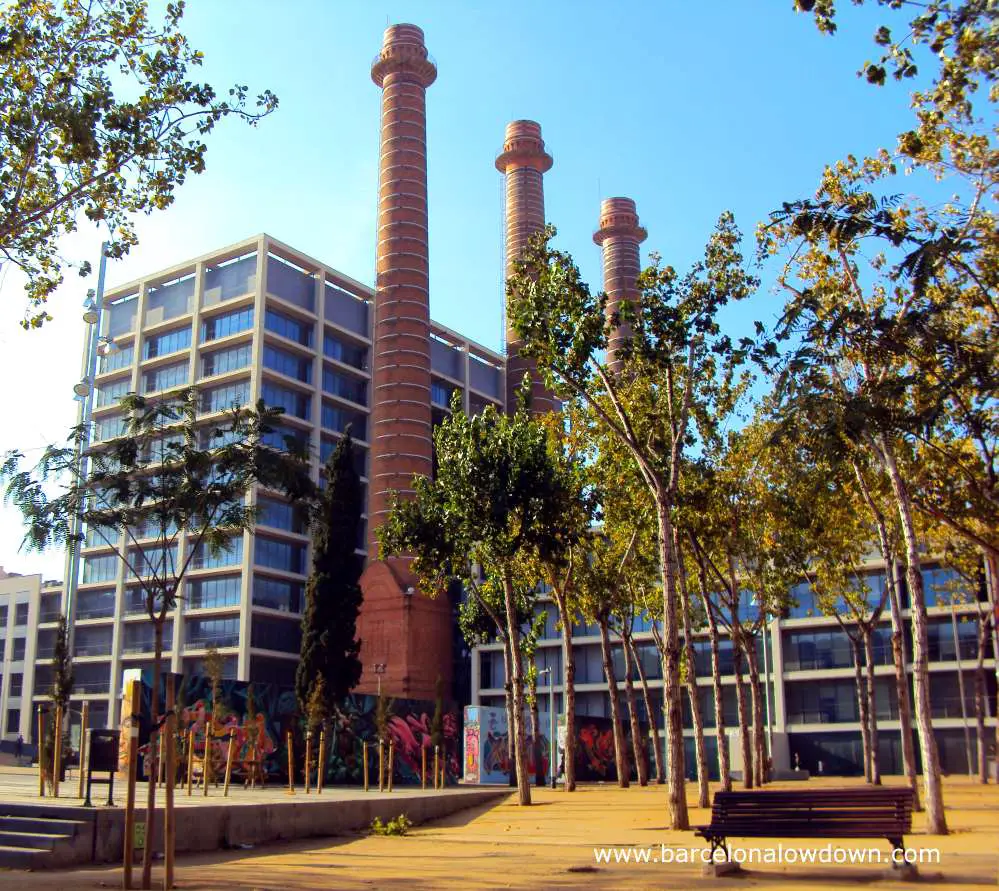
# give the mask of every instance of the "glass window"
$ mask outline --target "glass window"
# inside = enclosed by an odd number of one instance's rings
[[[287,350],[266,344],[263,351],[263,360],[265,367],[306,383],[310,383],[312,375],[312,359],[300,356]]]
[[[431,386],[431,394],[432,402],[443,407],[449,407],[452,396],[456,388],[443,382],[434,380]]]
[[[323,351],[325,356],[362,370],[367,370],[367,347],[353,343],[345,339],[327,332],[324,335]]]
[[[5,605],[0,606],[0,631],[5,630],[7,624],[8,612],[8,607]]]
[[[189,676],[203,676],[208,675],[204,658],[189,658],[184,660],[184,673]],[[222,657],[221,661],[222,667],[222,674],[221,676],[223,680],[236,680],[237,676],[238,658],[239,657],[232,655]]]
[[[252,346],[249,342],[218,350],[202,355],[202,367],[201,371],[202,377],[208,377],[246,367],[251,363]]]
[[[102,385],[98,388],[97,393],[96,406],[99,408],[116,403],[131,390],[131,379],[126,377]]]
[[[322,386],[324,392],[350,400],[361,405],[367,405],[367,382],[329,367],[324,367]]]
[[[84,558],[83,583],[113,580],[117,577],[119,562],[118,554],[100,556],[89,556]]]
[[[108,618],[114,615],[115,607],[115,589],[93,591],[88,590],[79,592],[76,610],[76,619]]]
[[[366,467],[367,449],[363,446],[359,446],[355,441],[354,446],[354,467],[360,477],[366,476]],[[324,465],[336,449],[338,440],[327,437],[323,437],[320,442],[320,463]]]
[[[301,645],[301,627],[299,623],[280,619],[271,619],[255,616],[252,621],[251,632],[251,647],[282,652],[299,653]]]
[[[259,497],[257,501],[258,514],[257,523],[263,525],[296,533],[303,534],[307,531],[308,520],[306,512],[289,503],[266,497]]]
[[[186,638],[185,649],[204,649],[214,645],[216,647],[233,647],[239,645],[239,616],[230,618],[198,618],[188,620],[185,631]]]
[[[177,568],[177,544],[167,546],[153,544],[129,548],[129,560],[128,577],[157,577],[161,579],[172,577]]]
[[[21,637],[13,638],[12,645],[11,660],[15,662],[23,661],[25,654],[26,643],[25,638]]]
[[[236,383],[216,387],[202,391],[200,409],[202,413],[211,413],[221,411],[240,406],[244,406],[249,402],[250,394],[250,386],[249,381],[241,381]]]
[[[311,415],[311,395],[287,388],[265,380],[262,386],[261,395],[268,407],[276,407],[283,408],[285,412],[305,420],[309,419]]]
[[[18,603],[15,608],[15,626],[24,626],[28,624],[28,618],[30,605],[27,603]]]
[[[311,346],[313,341],[313,324],[299,321],[284,314],[268,308],[265,313],[265,328],[279,335],[306,346]]]
[[[228,547],[213,555],[204,542],[198,546],[192,559],[192,567],[198,569],[207,569],[228,566],[239,565],[242,561],[243,547],[243,539],[241,535],[230,539]]]
[[[99,368],[98,374],[102,374],[122,369],[132,365],[134,358],[134,348],[131,343],[123,347],[117,348],[112,351],[106,353],[100,357]]]
[[[190,348],[192,332],[190,326],[185,326],[147,337],[144,341],[143,348],[143,359],[149,359]]]
[[[253,325],[254,313],[254,308],[252,306],[214,316],[202,322],[201,340],[207,342],[250,329]]]
[[[288,612],[297,613],[301,612],[304,602],[304,584],[301,582],[271,578],[266,576],[255,575],[253,585],[253,601],[255,605]]]
[[[92,656],[106,656],[111,654],[113,628],[109,625],[99,625],[95,626],[77,626],[74,635],[74,655],[79,657]]]
[[[150,623],[133,623],[124,624],[122,649],[125,654],[146,653],[155,653],[155,640],[154,629]],[[163,651],[172,648],[173,630],[173,624],[171,620],[164,624],[163,635]]]
[[[293,448],[302,453],[307,453],[309,448],[309,434],[304,431],[284,425],[273,425],[273,429],[261,437],[261,441],[266,445],[281,451],[288,451]],[[290,447],[288,440],[293,441]]]
[[[125,417],[120,415],[116,415],[103,418],[94,422],[94,435],[95,441],[103,441],[113,439],[122,436],[125,431],[127,422]]]
[[[6,728],[5,732],[9,735],[19,733],[20,719],[20,709],[8,709],[6,719]]]
[[[187,609],[196,609],[219,608],[239,605],[241,598],[241,575],[233,575],[193,580],[187,582]]]
[[[182,386],[189,382],[189,362],[185,361],[174,363],[144,372],[143,377],[143,392],[146,393],[164,390]]]
[[[322,427],[339,432],[346,432],[349,424],[352,437],[365,440],[367,436],[366,428],[367,424],[367,416],[363,413],[339,407],[324,401],[322,405]]]
[[[259,565],[290,572],[304,574],[305,566],[306,549],[305,545],[281,541],[258,535],[255,538],[255,563]]]
[[[977,599],[974,591],[958,573],[949,568],[938,566],[931,566],[922,568],[922,574],[926,606],[948,606],[954,603],[974,603]]]

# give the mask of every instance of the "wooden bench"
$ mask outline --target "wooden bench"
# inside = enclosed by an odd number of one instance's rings
[[[729,860],[726,838],[731,837],[829,838],[886,838],[895,851],[904,849],[904,834],[911,833],[913,801],[909,788],[861,787],[852,789],[818,789],[717,792],[713,800],[710,825],[696,827],[696,834],[711,843],[711,863],[720,847]]]

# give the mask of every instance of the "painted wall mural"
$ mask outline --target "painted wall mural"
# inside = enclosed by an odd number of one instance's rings
[[[305,727],[298,714],[294,690],[276,685],[224,680],[220,685],[215,734],[208,747],[213,766],[224,769],[231,731],[235,736],[234,772],[240,780],[258,765],[266,780],[287,782],[288,736],[290,731],[296,772],[300,779],[305,751]],[[368,743],[369,776],[376,777],[378,752],[378,697],[367,695],[351,695],[343,703],[340,716],[327,727],[325,778],[327,784],[362,784],[364,742]],[[391,740],[394,750],[394,784],[420,784],[424,748],[427,752],[428,783],[432,775],[434,747],[433,720],[437,702],[386,698],[385,748]],[[211,680],[201,676],[177,678],[178,737],[185,737],[192,728],[195,734],[194,759],[203,761],[205,750],[205,732],[212,709]],[[456,782],[461,773],[462,747],[458,710],[455,704],[443,701],[440,739],[441,755],[448,782]],[[144,777],[151,764],[150,739],[151,677],[143,675],[142,713],[139,722],[139,769]]]

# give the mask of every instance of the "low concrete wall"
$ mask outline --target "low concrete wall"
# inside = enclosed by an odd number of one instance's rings
[[[279,802],[212,804],[176,808],[176,853],[218,850],[247,844],[258,845],[273,841],[338,835],[368,827],[376,817],[385,822],[404,813],[415,825],[437,819],[467,809],[498,802],[510,794],[509,789],[497,790],[463,790],[436,794],[397,796],[375,793],[349,800],[302,799]],[[93,850],[95,862],[122,862],[125,811],[116,808],[99,810],[94,814],[96,837]],[[154,852],[162,851],[163,811],[157,807],[156,825],[152,840]],[[136,813],[137,821],[144,821],[144,810],[140,807]],[[90,852],[87,848],[85,858],[76,862],[90,862]],[[81,855],[86,845],[78,845]]]

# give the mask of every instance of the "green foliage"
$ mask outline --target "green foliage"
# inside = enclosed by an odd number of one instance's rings
[[[251,748],[257,744],[258,738],[257,713],[254,695],[253,685],[251,682],[247,687],[244,725],[247,744]]]
[[[363,566],[361,558],[355,552],[363,505],[363,490],[354,463],[354,447],[349,431],[340,441],[326,465],[326,486],[320,495],[312,518],[313,564],[306,591],[306,603],[303,617],[300,659],[296,672],[295,684],[299,707],[305,713],[317,679],[321,678],[326,699],[326,715],[334,715],[340,703],[359,681],[362,668],[359,657],[360,643],[356,636],[356,624],[362,598],[359,581]]]
[[[330,717],[327,694],[323,676],[319,674],[313,683],[304,710],[308,727],[314,729],[324,724]]]
[[[0,10],[0,105],[4,110],[4,125],[0,130],[0,257],[20,268],[27,278],[28,305],[23,326],[36,328],[49,319],[45,302],[61,282],[64,262],[57,250],[59,238],[76,230],[82,218],[106,224],[111,234],[110,256],[121,257],[137,242],[133,216],[168,207],[186,177],[204,171],[206,146],[203,140],[224,117],[238,117],[253,125],[277,107],[278,98],[267,90],[255,98],[255,109],[248,107],[248,87],[235,84],[222,99],[211,85],[190,80],[191,70],[203,63],[202,54],[190,46],[180,27],[184,2],[167,2],[162,26],[150,24],[146,0],[12,0]],[[80,274],[88,274],[89,264],[82,264]]]
[[[370,829],[371,833],[375,835],[388,836],[405,836],[414,823],[404,814],[400,814],[399,816],[388,821],[388,823],[383,823],[379,817],[373,819]]]
[[[435,685],[435,707],[430,726],[432,745],[436,747],[443,747],[444,743],[444,728],[443,724],[444,712],[444,685],[442,677],[438,676]]]
[[[209,647],[204,658],[204,670],[210,680],[212,697],[211,719],[214,725],[224,721],[228,711],[221,699],[221,686],[224,670],[224,658],[213,643]]]

